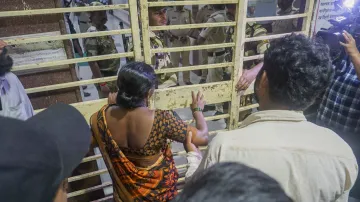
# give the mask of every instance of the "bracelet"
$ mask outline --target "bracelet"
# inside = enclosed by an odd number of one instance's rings
[[[106,86],[108,84],[106,83],[102,83],[98,85],[102,86]]]
[[[193,114],[198,111],[200,112],[204,111],[199,107],[196,107],[192,109],[192,112]]]

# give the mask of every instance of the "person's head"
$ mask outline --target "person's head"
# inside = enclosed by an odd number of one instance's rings
[[[284,192],[278,182],[267,175],[256,169],[237,163],[228,162],[224,163],[218,163],[213,166],[194,176],[189,183],[186,183],[182,192],[178,194],[176,198],[171,202],[180,202],[184,201],[191,202],[198,202],[202,201],[211,202],[217,202],[221,201],[232,202],[290,202],[292,201]]]
[[[178,5],[180,6],[175,6],[175,9],[179,11],[183,10],[184,6],[185,5]]]
[[[120,68],[118,75],[117,83],[118,89],[118,93],[116,101],[119,106],[129,109],[146,106],[148,98],[152,96],[157,81],[155,73],[152,67],[146,63],[140,62],[131,62]]]
[[[286,10],[291,7],[292,7],[294,0],[278,0],[277,4],[280,9],[282,10]]]
[[[235,20],[236,10],[236,5],[234,4],[226,4],[226,10],[227,16],[229,20]],[[256,2],[251,0],[249,1],[248,2],[247,13],[247,17],[254,17],[255,14]]]
[[[255,94],[259,104],[260,110],[276,109],[301,111],[305,109],[314,102],[316,97],[326,89],[329,83],[333,71],[328,47],[324,44],[312,40],[303,35],[292,34],[279,39],[272,40],[264,55],[264,63],[262,68],[258,74],[255,83]]]
[[[0,179],[1,183],[0,188],[0,197],[3,201],[20,202],[52,202],[50,201],[62,202],[66,201],[66,179],[71,176],[72,172],[79,164],[89,150],[91,141],[91,132],[87,123],[83,115],[73,107],[69,105],[59,103],[51,106],[45,110],[38,113],[25,121],[4,117],[0,117]]]
[[[228,19],[233,21],[235,20],[236,12],[236,5],[234,4],[226,4],[225,6],[226,10],[226,14],[228,18]]]
[[[225,4],[213,4],[212,6],[215,10],[219,11],[220,10],[224,10],[225,8]]]
[[[152,26],[163,26],[167,24],[166,9],[165,7],[150,7],[148,8],[149,20],[149,25]]]
[[[90,17],[90,20],[93,25],[97,27],[100,27],[105,25],[107,21],[107,15],[106,11],[93,11],[89,13]],[[99,2],[95,1],[91,3],[90,6],[102,6],[103,4]]]
[[[7,53],[7,49],[5,47],[2,49],[0,49],[0,77],[5,75],[6,73],[10,72],[11,69],[13,65],[13,60]]]
[[[252,0],[250,0],[249,2],[248,0],[247,13],[247,17],[253,17],[255,16],[256,6],[256,1]]]

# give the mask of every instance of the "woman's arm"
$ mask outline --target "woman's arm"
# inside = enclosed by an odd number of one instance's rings
[[[206,146],[208,143],[208,130],[206,122],[202,113],[203,107],[204,109],[204,104],[203,97],[200,92],[196,96],[192,92],[193,97],[193,101],[191,105],[191,108],[193,112],[194,119],[196,122],[196,127],[190,126],[186,123],[173,111],[165,111],[164,122],[166,126],[166,132],[165,130],[166,138],[179,142],[184,143],[186,140],[186,136],[190,133],[192,133],[191,141],[197,146]]]
[[[196,145],[197,146],[206,146],[208,143],[208,128],[202,112],[204,108],[205,104],[204,97],[199,91],[195,97],[195,92],[192,92],[192,101],[191,108],[196,125],[196,133],[192,135],[192,143]]]

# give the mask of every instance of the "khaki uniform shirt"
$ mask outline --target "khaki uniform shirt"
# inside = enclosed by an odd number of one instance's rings
[[[298,19],[288,19],[286,20],[282,20],[274,21],[272,25],[272,30],[273,34],[288,33],[289,33],[293,32],[297,30],[297,25]],[[284,11],[278,11],[277,15],[282,16],[287,15],[291,15],[298,14],[299,12],[299,10],[292,7]]]
[[[206,39],[206,44],[219,44],[223,43],[226,39],[226,27],[210,27],[203,29],[200,34],[201,37]],[[207,23],[213,23],[226,22],[226,14],[225,10],[221,10],[213,13],[208,20]],[[223,48],[218,48],[216,49],[208,49],[208,52],[218,52],[226,50]]]
[[[196,23],[206,23],[211,15],[212,14],[216,11],[209,5],[206,5],[202,7],[197,13],[195,20]]]
[[[194,21],[192,18],[191,11],[185,8],[184,8],[180,11],[179,11],[174,8],[172,8],[167,10],[167,18],[169,22],[170,25],[175,25],[190,24],[194,22]],[[187,37],[190,31],[190,29],[180,29],[176,30],[170,30],[169,32],[173,35],[179,37]]]
[[[219,162],[239,162],[263,172],[278,181],[286,193],[296,202],[347,202],[349,192],[357,177],[358,171],[358,166],[354,155],[349,145],[334,132],[326,128],[321,127],[307,121],[304,115],[300,112],[281,110],[268,110],[254,113],[248,116],[242,123],[239,129],[220,133],[215,136],[211,142],[198,168],[194,174],[207,168]],[[194,158],[189,153],[188,157]],[[188,178],[191,173],[186,175]]]
[[[173,67],[170,59],[169,53],[156,53],[152,58],[152,62],[154,69],[172,68]],[[177,85],[177,77],[175,73],[167,73],[165,74],[159,74],[157,75],[158,83],[158,89],[172,87]],[[156,48],[163,48],[163,42],[154,32],[150,31],[149,30],[150,42],[151,48],[155,49]]]
[[[115,45],[114,39],[110,36],[101,36],[97,37],[87,38],[84,41],[84,46],[88,57],[95,56],[105,55],[110,54],[114,54],[118,53],[118,52]],[[107,60],[103,60],[97,61],[97,62],[102,73],[106,72],[108,73],[113,71],[115,76],[116,75],[120,65],[120,59],[111,59]],[[108,31],[108,30],[105,26],[105,30],[99,30],[94,26],[90,26],[87,32]]]

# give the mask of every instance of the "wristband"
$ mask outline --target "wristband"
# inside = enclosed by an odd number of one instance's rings
[[[101,83],[100,86],[106,86],[108,84],[106,83]]]
[[[192,113],[194,113],[198,111],[200,112],[204,111],[199,107],[196,107],[192,109]]]

